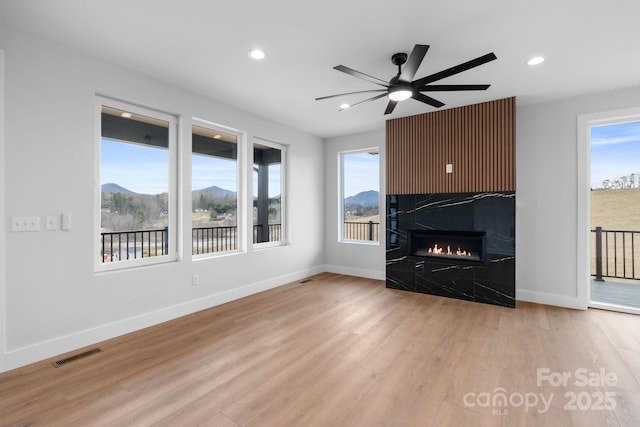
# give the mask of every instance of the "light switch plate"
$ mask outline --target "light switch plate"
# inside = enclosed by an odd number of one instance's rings
[[[70,218],[70,214],[68,213],[63,213],[62,216],[62,230],[63,230],[67,231],[71,229]]]
[[[452,174],[453,165],[451,164],[446,164],[446,173],[450,174],[451,172]]]
[[[40,231],[40,217],[36,216],[30,217],[11,217],[11,230],[14,232]]]

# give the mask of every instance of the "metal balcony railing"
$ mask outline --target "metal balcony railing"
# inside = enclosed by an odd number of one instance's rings
[[[237,226],[224,226],[222,227],[198,227],[192,229],[192,254],[199,254],[217,252],[232,251],[237,249]]]
[[[101,233],[101,250],[103,263],[165,255],[168,251],[168,228],[162,229],[122,231]],[[192,228],[192,254],[198,254],[233,251],[238,248],[237,226],[224,226],[222,227],[198,227]],[[282,224],[268,224],[268,241],[277,241],[282,240]],[[253,243],[260,243],[262,224],[253,225]]]
[[[366,222],[349,222],[345,221],[343,231],[343,239],[348,240],[379,241],[379,223],[370,221]]]
[[[640,260],[635,254],[636,248],[640,248],[640,231],[620,230],[605,230],[601,227],[597,227],[591,231],[592,237],[592,249],[591,272],[595,280],[599,281],[603,281],[605,277],[636,280],[640,280]]]
[[[168,237],[167,228],[162,229],[121,231],[115,232],[105,232],[101,233],[102,263],[157,256],[166,254],[168,249]]]

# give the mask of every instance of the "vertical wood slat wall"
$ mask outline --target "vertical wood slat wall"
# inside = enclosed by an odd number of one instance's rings
[[[386,124],[386,158],[387,194],[412,194],[503,191],[515,191],[515,97],[424,114],[388,120]],[[453,173],[447,174],[445,170],[446,164],[453,164]]]

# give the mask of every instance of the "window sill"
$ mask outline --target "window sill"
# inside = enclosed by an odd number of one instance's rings
[[[338,243],[347,244],[352,244],[370,246],[380,246],[380,242],[378,241],[358,240],[339,240]]]

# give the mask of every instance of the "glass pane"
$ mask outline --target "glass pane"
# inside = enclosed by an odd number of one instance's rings
[[[342,154],[342,170],[343,200],[342,207],[343,229],[342,235],[344,240],[373,241],[379,241],[380,218],[379,213],[379,154],[377,149],[366,151]]]
[[[237,220],[238,206],[237,181],[238,171],[238,152],[237,147],[238,139],[236,135],[217,130],[194,125],[192,129],[192,254],[198,254],[233,251],[238,249],[238,224]]]
[[[254,143],[254,161],[253,172],[254,184],[253,205],[254,243],[282,241],[282,182],[281,178],[282,150],[277,148]]]
[[[151,117],[109,107],[103,105],[101,117],[101,142],[100,173],[101,195],[101,233],[102,263],[165,255],[168,250],[169,198],[169,122]]]

